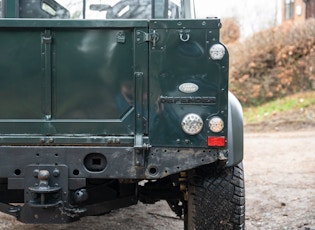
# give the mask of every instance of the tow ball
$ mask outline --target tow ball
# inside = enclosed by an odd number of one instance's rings
[[[34,199],[30,200],[29,205],[34,207],[34,206],[38,207],[41,206],[46,207],[53,206],[57,206],[59,203],[61,195],[61,187],[57,186],[50,186],[49,184],[50,174],[48,170],[34,170],[34,175],[35,177],[37,173],[37,177],[39,181],[38,185],[33,187],[29,187],[29,191],[31,191],[33,198]]]

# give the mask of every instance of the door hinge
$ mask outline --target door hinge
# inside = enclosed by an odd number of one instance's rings
[[[148,33],[145,32],[140,30],[137,30],[136,33],[136,38],[137,44],[143,43],[146,42],[152,42],[152,43],[154,47],[156,43],[159,39],[159,34],[155,31],[157,30],[150,30],[150,32]]]
[[[52,42],[52,35],[50,30],[45,30],[43,34],[42,35],[42,42],[45,44],[51,44]]]

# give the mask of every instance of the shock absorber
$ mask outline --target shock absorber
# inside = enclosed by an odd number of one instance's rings
[[[187,187],[188,187],[187,185],[188,181],[187,177],[187,173],[186,171],[182,171],[181,173],[180,171],[179,183],[180,187],[180,191],[182,191],[184,195],[184,200],[186,200],[187,202],[188,198],[188,192]]]

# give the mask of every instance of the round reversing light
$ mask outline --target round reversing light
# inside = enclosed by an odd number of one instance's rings
[[[217,133],[221,132],[223,129],[224,128],[224,124],[223,120],[219,117],[214,117],[210,119],[209,124],[209,128],[212,132]]]
[[[199,133],[202,130],[203,126],[203,122],[202,118],[198,115],[193,113],[189,113],[191,114],[188,114],[183,118],[181,123],[183,131],[188,134],[191,135],[195,135]]]
[[[220,60],[224,57],[225,53],[225,49],[223,45],[219,44],[216,44],[212,45],[209,51],[209,52],[211,59],[216,60]]]

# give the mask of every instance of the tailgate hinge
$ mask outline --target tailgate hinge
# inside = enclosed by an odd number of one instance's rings
[[[148,33],[145,32],[140,30],[137,30],[136,33],[136,38],[137,44],[140,44],[146,42],[152,42],[152,43],[154,47],[156,43],[159,39],[159,34],[155,31],[157,30],[150,30],[150,32]]]

